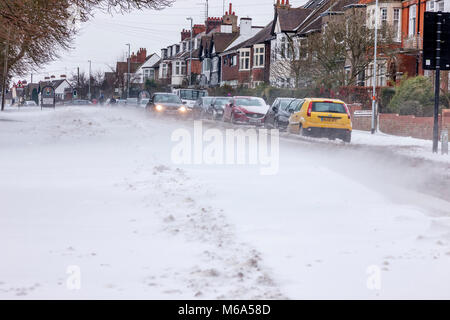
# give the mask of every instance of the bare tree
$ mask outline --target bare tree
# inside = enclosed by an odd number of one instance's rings
[[[329,89],[335,88],[345,85],[355,85],[360,81],[365,81],[369,75],[366,71],[373,60],[374,30],[366,25],[367,17],[365,8],[349,8],[345,13],[329,16],[324,20],[321,30],[310,33],[306,36],[296,37],[286,35],[285,40],[281,45],[273,49],[273,62],[271,66],[272,78],[279,83],[283,83],[287,77],[294,79],[294,87],[312,85]],[[394,56],[397,50],[394,44],[392,27],[384,24],[380,29],[380,36],[378,40],[379,53],[387,59]],[[349,73],[345,72],[348,66]]]
[[[125,13],[137,9],[162,9],[172,4],[174,0],[19,0],[1,0],[0,5],[0,43],[0,58],[3,62],[5,45],[9,45],[8,55],[10,75],[21,75],[34,67],[38,67],[57,58],[61,49],[69,49],[77,30],[77,22],[84,22],[90,19],[94,10],[101,10],[112,13]]]

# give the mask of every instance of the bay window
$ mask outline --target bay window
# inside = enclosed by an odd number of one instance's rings
[[[253,67],[258,68],[264,67],[265,59],[265,48],[264,44],[260,45],[255,45],[254,48],[254,60]]]
[[[249,70],[250,68],[250,49],[242,49],[239,51],[240,57],[240,65],[239,70]]]

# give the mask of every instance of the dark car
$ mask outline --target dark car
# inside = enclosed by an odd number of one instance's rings
[[[225,106],[231,102],[232,98],[230,97],[215,97],[212,102],[210,106],[206,109],[206,116],[208,119],[217,120],[222,120],[225,108]]]
[[[255,125],[259,126],[264,124],[265,116],[269,108],[263,99],[255,97],[236,96],[231,99],[230,103],[226,105],[224,112],[223,121],[230,122],[236,124],[248,124]]]
[[[88,100],[73,100],[71,104],[74,105],[93,105],[91,104],[93,103]]]
[[[180,116],[186,117],[191,111],[188,107],[183,104],[181,99],[176,94],[168,93],[155,93],[152,97],[148,103],[146,107],[147,110],[156,114],[164,114]]]
[[[289,122],[289,118],[291,114],[287,109],[291,102],[295,100],[294,98],[277,98],[269,109],[266,115],[265,122],[265,127],[268,128],[283,129],[283,130],[287,128]]]
[[[192,110],[194,119],[202,119],[206,118],[206,111],[211,105],[214,99],[214,97],[200,97],[195,103]]]

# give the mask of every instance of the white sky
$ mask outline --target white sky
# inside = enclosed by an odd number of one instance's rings
[[[190,29],[190,22],[185,19],[192,16],[195,24],[204,23],[205,15],[205,0],[176,0],[173,6],[160,11],[137,11],[124,15],[110,15],[102,13],[96,14],[94,19],[83,25],[79,34],[73,44],[73,49],[67,52],[61,52],[61,59],[52,63],[41,69],[34,72],[33,81],[43,80],[45,76],[55,75],[58,79],[61,74],[71,75],[76,72],[78,66],[81,71],[88,72],[88,60],[92,60],[92,72],[110,70],[108,65],[115,67],[115,62],[126,56],[128,49],[125,43],[131,43],[131,52],[135,52],[141,47],[147,48],[147,54],[155,52],[159,54],[161,48],[180,41],[180,33],[183,28]],[[233,0],[233,9],[239,17],[252,17],[254,25],[265,25],[273,19],[273,4],[276,0]],[[223,10],[223,0],[209,0],[209,16],[222,16]],[[305,4],[306,0],[291,0],[291,4],[295,7]],[[229,0],[225,0],[225,10],[228,10]],[[25,79],[30,82],[30,74]]]

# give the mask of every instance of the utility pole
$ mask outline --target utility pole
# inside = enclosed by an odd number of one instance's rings
[[[378,0],[376,0],[375,15],[375,30],[374,51],[373,76],[373,85],[372,106],[371,132],[373,135],[376,131],[376,109],[377,100],[376,93],[377,71],[377,52],[378,30],[378,15],[379,5]]]
[[[88,99],[90,102],[91,98],[91,60],[87,61],[89,62],[89,74],[88,89]]]
[[[189,20],[191,24],[190,39],[190,45],[189,47],[190,51],[189,66],[188,70],[189,82],[189,86],[193,85],[192,84],[192,51],[193,43],[192,45],[193,31],[193,19],[192,17],[188,17],[187,20]]]
[[[128,100],[129,96],[130,86],[130,82],[131,62],[131,48],[129,43],[125,45],[129,46],[128,47],[128,62],[127,79],[127,88],[126,97]]]
[[[11,27],[8,27],[8,38],[6,42],[5,50],[4,55],[5,55],[4,62],[3,78],[2,89],[2,96],[1,107],[1,111],[4,111],[5,102],[6,88],[6,83],[8,71],[8,66],[9,46],[9,42]]]

